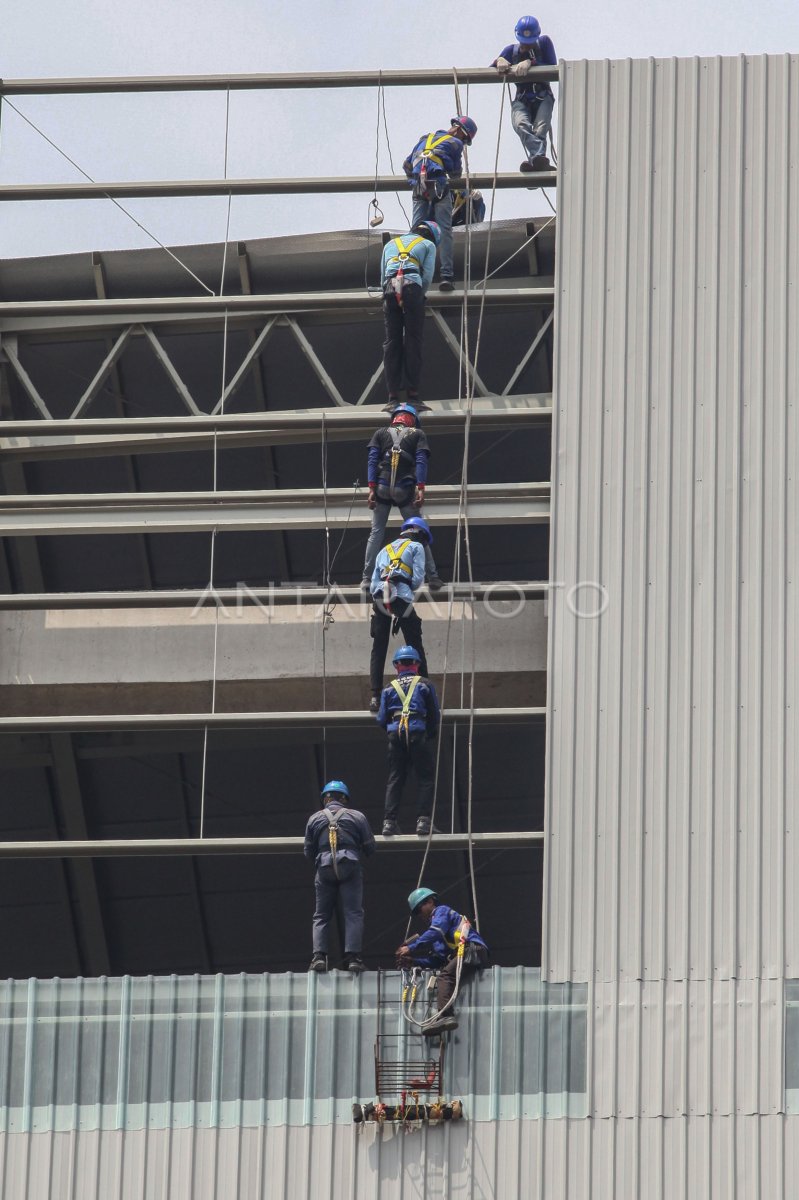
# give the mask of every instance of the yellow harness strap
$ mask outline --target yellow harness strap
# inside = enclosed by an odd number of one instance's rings
[[[419,157],[427,161],[431,161],[435,163],[439,166],[443,167],[443,161],[440,156],[435,155],[433,152],[436,148],[444,143],[451,135],[448,133],[438,138],[432,133],[427,136],[425,147]]]
[[[468,934],[471,929],[471,924],[467,918],[463,915],[459,926],[454,935],[454,941],[449,941],[441,928],[436,926],[446,944],[450,949],[457,950],[459,956],[463,954],[466,943],[468,939]]]
[[[407,692],[404,691],[400,680],[396,679],[391,681],[391,685],[399,696],[402,702],[402,708],[399,719],[398,732],[407,736],[409,723],[411,699],[417,686],[421,681],[421,676],[415,674],[411,679]]]
[[[424,242],[424,238],[417,236],[406,246],[400,237],[396,237],[394,241],[400,251],[389,260],[389,264],[398,263],[404,266],[406,262],[412,262],[416,267],[421,269],[421,265],[416,257],[409,253],[419,244]]]
[[[413,576],[413,571],[412,567],[402,561],[402,556],[408,546],[412,544],[411,539],[406,539],[396,551],[391,543],[384,548],[389,558],[389,572],[400,571],[409,576]]]

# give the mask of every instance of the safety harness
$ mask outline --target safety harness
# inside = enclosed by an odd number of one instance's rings
[[[331,812],[326,806],[323,811],[328,823],[328,844],[332,859],[332,864],[337,880],[339,876],[337,860],[338,846],[338,824],[342,816],[348,813],[349,810],[345,807],[340,808],[335,812]]]
[[[388,565],[381,568],[381,579],[383,583],[384,598],[383,602],[387,612],[391,614],[392,590],[393,580],[400,579],[406,582],[413,576],[413,568],[402,560],[402,555],[412,543],[412,539],[407,539],[400,544],[398,549],[394,548],[393,544],[389,544],[384,548],[389,559]]]
[[[408,263],[415,265],[421,276],[421,265],[419,261],[411,252],[416,246],[425,241],[424,237],[418,236],[409,241],[407,247],[400,237],[396,237],[394,240],[399,252],[390,258],[386,265],[398,264],[397,270],[391,278],[390,283],[399,305],[402,306],[402,297],[405,269]]]
[[[402,442],[407,434],[414,431],[408,426],[400,425],[392,425],[388,427],[388,432],[392,442],[390,452],[390,485],[391,493],[393,493],[395,486],[397,473],[402,453]]]
[[[412,161],[414,169],[420,162],[418,186],[418,195],[427,196],[428,192],[427,169],[428,163],[434,163],[443,170],[444,166],[443,158],[433,152],[453,135],[447,133],[436,139],[434,132],[427,136],[425,146],[418,156]]]
[[[409,739],[409,728],[410,708],[412,697],[417,686],[421,681],[421,675],[412,675],[407,691],[403,688],[401,679],[395,679],[391,681],[391,686],[400,698],[402,705],[398,725],[398,733]]]

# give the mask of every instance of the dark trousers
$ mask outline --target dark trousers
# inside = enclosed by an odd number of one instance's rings
[[[417,817],[431,816],[433,800],[435,769],[434,757],[431,749],[432,743],[424,731],[415,731],[406,736],[395,732],[388,732],[388,774],[384,818],[396,820],[409,768],[413,768],[417,782]]]
[[[373,605],[370,627],[372,646],[370,661],[370,686],[373,694],[378,694],[382,691],[386,657],[390,638],[393,618]],[[427,664],[422,638],[422,621],[408,601],[397,599],[392,604],[393,615],[397,617],[405,645],[411,646],[418,651],[421,657],[420,664],[420,675],[427,677]]]
[[[383,309],[385,326],[384,357],[384,372],[389,395],[397,395],[405,385],[411,393],[418,393],[420,384],[422,361],[422,349],[425,309],[425,301],[421,286],[409,283],[403,287],[403,305],[399,305],[396,295],[392,291],[384,294]]]
[[[337,900],[341,899],[345,931],[345,953],[360,954],[362,948],[364,922],[363,899],[363,877],[360,863],[349,859],[343,859],[338,862],[338,878],[332,866],[321,866],[317,868],[315,879],[316,907],[313,919],[313,952],[328,953],[328,928],[335,912]]]
[[[453,993],[455,988],[457,965],[457,956],[453,956],[440,971],[437,980],[437,1004],[439,1012],[449,1000]],[[487,963],[487,955],[485,950],[481,947],[476,949],[480,961],[472,965],[464,963],[461,974],[461,990],[476,971],[484,969]],[[454,1014],[454,1004],[445,1015],[450,1016]]]

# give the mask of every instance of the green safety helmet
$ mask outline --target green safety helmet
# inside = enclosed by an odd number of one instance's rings
[[[411,892],[408,898],[408,902],[411,913],[414,915],[422,903],[426,900],[432,898],[436,899],[436,893],[429,888],[421,887]]]

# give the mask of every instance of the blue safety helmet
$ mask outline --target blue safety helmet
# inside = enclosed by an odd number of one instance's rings
[[[323,787],[320,797],[323,803],[328,795],[337,793],[348,799],[350,796],[349,789],[343,781],[339,780],[332,780]]]
[[[415,914],[421,904],[426,900],[430,898],[437,898],[436,893],[429,888],[421,887],[411,892],[408,898],[408,902],[411,913]]]
[[[523,45],[530,45],[537,41],[541,34],[541,29],[539,21],[533,16],[529,15],[521,17],[515,27],[515,35],[518,42]]]
[[[437,247],[440,243],[441,237],[441,232],[439,224],[432,220],[424,220],[416,223],[413,227],[412,231],[418,233],[425,238],[429,234],[427,240],[431,240]]]
[[[411,531],[420,531],[426,536],[428,546],[433,544],[433,537],[429,526],[423,518],[418,516],[414,516],[405,520],[401,527],[401,532],[405,533]]]
[[[390,412],[392,424],[398,414],[407,413],[411,415],[414,419],[416,426],[420,425],[419,417],[416,409],[413,405],[405,403],[400,403]]]
[[[473,139],[477,132],[477,126],[475,121],[468,116],[456,116],[451,119],[451,125],[460,128],[466,136],[467,145],[471,145]]]
[[[392,658],[392,663],[395,665],[405,662],[421,662],[421,657],[418,651],[410,646],[404,646],[397,649]]]

